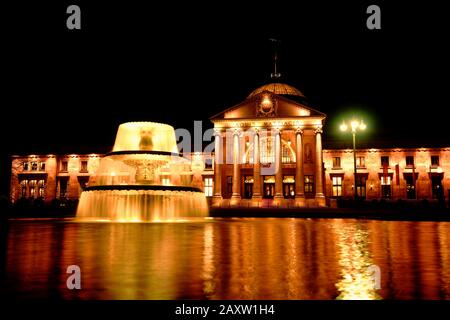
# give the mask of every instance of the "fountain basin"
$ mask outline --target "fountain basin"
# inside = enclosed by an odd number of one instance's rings
[[[81,196],[77,212],[77,218],[81,220],[92,220],[115,221],[138,222],[175,221],[208,216],[208,207],[206,199],[202,191],[194,187],[176,186],[132,185],[104,186],[89,187],[84,190]]]
[[[151,122],[133,122],[120,125],[113,150],[102,158],[95,174],[89,178],[89,186],[82,192],[77,210],[77,219],[83,220],[139,222],[168,221],[184,220],[196,217],[208,217],[208,207],[205,195],[200,189],[196,188],[190,168],[190,161],[179,154],[176,143],[174,128],[169,125]]]

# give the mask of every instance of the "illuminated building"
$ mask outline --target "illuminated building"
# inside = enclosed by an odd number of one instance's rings
[[[212,206],[272,207],[319,206],[334,205],[332,199],[352,199],[354,194],[353,149],[322,149],[322,126],[326,115],[311,107],[302,92],[286,84],[275,82],[256,89],[242,102],[212,117],[215,133],[215,153],[183,154],[192,161],[191,170],[192,186],[203,189]],[[360,198],[368,200],[377,199],[448,199],[450,187],[450,147],[444,148],[424,148],[358,149],[356,157],[357,167],[357,193]],[[83,187],[88,185],[90,176],[97,170],[101,154],[79,154],[75,155],[45,155],[13,156],[12,163],[10,200],[15,203],[22,198],[42,199],[48,203],[55,199],[77,200]]]
[[[215,155],[215,184],[213,202],[215,206],[232,205],[259,206],[267,199],[279,206],[291,205],[304,206],[325,206],[322,158],[322,125],[326,115],[310,107],[304,95],[298,90],[288,85],[276,82],[256,89],[242,102],[212,117],[216,136]]]

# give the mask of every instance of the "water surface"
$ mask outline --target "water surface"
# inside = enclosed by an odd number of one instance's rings
[[[2,296],[17,299],[257,299],[450,299],[450,222],[413,222],[337,219],[253,218],[217,218],[203,221],[176,223],[81,223],[72,220],[49,220],[43,219],[10,221],[1,236],[1,252]],[[82,290],[68,290],[66,286],[67,275],[66,270],[69,265],[77,265],[81,268]],[[379,267],[381,288],[377,289],[367,269],[374,265]]]

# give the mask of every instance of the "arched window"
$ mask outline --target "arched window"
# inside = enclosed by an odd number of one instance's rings
[[[266,138],[261,140],[260,147],[260,162],[264,164],[275,163],[275,142],[273,137],[268,137]]]
[[[265,164],[275,163],[275,137],[265,137],[260,139],[260,163]],[[282,140],[282,163],[295,163],[296,159],[295,153],[289,141]],[[250,164],[254,164],[254,147],[253,143],[246,142],[245,154],[243,159],[244,163]]]

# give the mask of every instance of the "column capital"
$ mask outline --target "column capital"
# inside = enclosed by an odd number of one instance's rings
[[[222,130],[221,128],[214,128],[213,131],[214,129],[214,134],[212,135],[217,136],[221,136]]]
[[[303,131],[302,127],[297,127],[295,131],[296,134],[301,134],[302,135],[304,131]]]
[[[261,131],[261,128],[259,127],[252,127],[251,130],[252,130],[254,135],[259,135]]]
[[[232,128],[233,132],[233,136],[236,136],[241,137],[243,132],[241,128]]]
[[[280,130],[282,129],[278,127],[274,127],[273,129],[272,127],[272,131],[276,134],[274,135],[281,135],[282,130]]]
[[[318,134],[322,134],[323,133],[322,126],[318,126],[315,131],[316,136]]]

